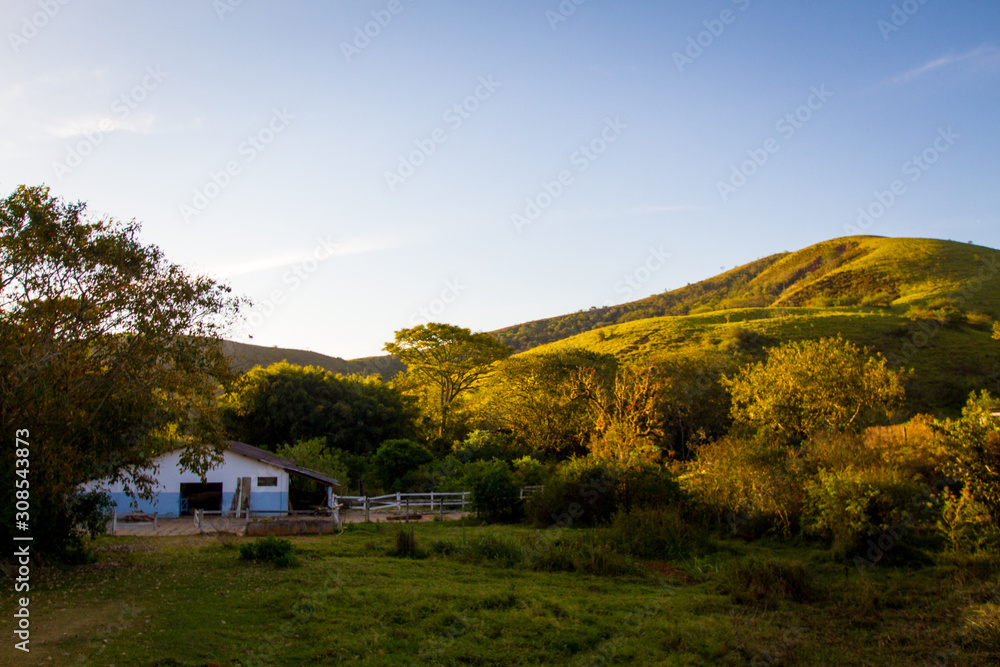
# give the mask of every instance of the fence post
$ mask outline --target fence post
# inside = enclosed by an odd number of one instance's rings
[[[366,523],[370,523],[369,504],[369,500],[368,496],[364,496],[364,509],[365,511]]]
[[[154,535],[155,535],[158,529],[158,512],[154,512]]]
[[[117,509],[114,509],[112,517],[112,527],[111,532],[113,536],[117,536]]]
[[[400,496],[402,495],[397,490],[396,495],[396,502],[397,510],[398,510],[402,509]]]
[[[406,506],[405,521],[409,523],[410,513],[410,499],[408,496],[406,499]]]

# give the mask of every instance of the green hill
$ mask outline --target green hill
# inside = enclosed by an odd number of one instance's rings
[[[686,354],[706,347],[761,355],[763,348],[786,341],[839,335],[886,355],[894,365],[915,370],[908,387],[910,410],[933,412],[958,410],[971,390],[987,388],[1000,394],[1000,342],[991,339],[991,321],[1000,318],[1000,250],[943,240],[862,236],[834,239],[791,253],[782,253],[763,258],[701,282],[629,303],[515,325],[493,333],[520,352],[552,351],[568,347],[580,347],[613,354],[626,361]],[[279,361],[321,366],[336,373],[378,373],[388,380],[405,367],[388,355],[348,361],[310,352],[228,343],[238,371]]]
[[[266,366],[283,361],[303,366],[317,366],[337,374],[356,374],[365,375],[380,374],[387,380],[405,368],[399,361],[388,356],[384,356],[347,360],[310,351],[275,347],[268,347],[230,341],[224,341],[222,350],[230,360],[232,368],[238,373],[242,373],[257,365]]]
[[[668,315],[681,316],[733,309],[777,307],[835,307],[874,306],[898,308],[947,306],[946,300],[965,311],[978,312],[995,318],[1000,317],[1000,251],[980,246],[940,240],[859,236],[830,240],[796,252],[771,255],[700,282],[626,304],[590,310],[516,325],[494,333],[518,352],[610,325]],[[985,282],[975,283],[980,275],[989,276]]]
[[[696,315],[653,318],[606,327],[532,349],[524,354],[544,353],[571,347],[580,347],[599,352],[610,353],[627,362],[683,355],[706,349],[747,353],[752,357],[761,356],[763,348],[783,342],[838,335],[885,355],[894,366],[915,371],[907,383],[909,412],[956,413],[971,391],[984,388],[1000,393],[1000,345],[985,326],[960,322],[942,324],[940,320],[909,317],[886,309],[864,308],[753,308],[727,310]]]

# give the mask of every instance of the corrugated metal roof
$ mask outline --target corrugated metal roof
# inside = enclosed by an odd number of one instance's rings
[[[232,441],[228,444],[228,449],[236,453],[283,469],[289,472],[318,481],[324,484],[340,486],[339,481],[320,473],[297,465],[293,460],[277,457],[272,453],[257,447],[242,442]]]

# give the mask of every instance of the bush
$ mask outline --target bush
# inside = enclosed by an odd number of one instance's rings
[[[993,525],[990,514],[982,504],[978,503],[966,487],[957,495],[953,495],[947,486],[943,491],[939,517],[935,523],[935,528],[938,534],[944,541],[950,551],[964,554],[979,553],[996,547],[999,538],[997,527]]]
[[[549,475],[548,467],[536,459],[530,456],[524,456],[512,462],[514,469],[515,478],[519,486],[537,486],[544,485]]]
[[[638,558],[650,560],[669,560],[681,558],[687,555],[691,545],[697,538],[697,532],[683,518],[677,507],[653,509],[635,509],[628,512],[620,511],[614,515],[610,526],[605,533],[606,541],[617,551]]]
[[[434,457],[426,448],[415,442],[403,439],[396,439],[383,442],[372,458],[372,468],[377,479],[382,483],[385,490],[396,490],[401,480],[409,473],[432,461]]]
[[[472,493],[472,505],[475,510],[485,516],[488,520],[493,521],[503,518],[512,519],[519,505],[519,487],[509,466],[503,460],[495,459],[489,462],[478,461],[468,465],[464,478],[466,486]]]
[[[834,553],[845,557],[861,549],[869,539],[876,540],[888,531],[896,539],[916,521],[912,513],[920,507],[924,487],[903,476],[898,470],[879,468],[864,470],[847,469],[838,471],[821,470],[817,476],[806,485],[807,502],[803,525],[808,532],[831,539]]]
[[[1000,523],[1000,416],[994,416],[990,411],[997,403],[985,389],[978,396],[973,392],[963,410],[961,419],[947,422],[940,429],[946,438],[952,459],[945,467],[945,472],[968,488],[971,496],[989,512],[994,523]]]
[[[726,438],[702,445],[696,448],[697,457],[682,480],[694,497],[718,522],[727,524],[733,533],[746,537],[757,537],[773,529],[787,535],[797,526],[804,501],[800,465],[793,449],[750,440]]]
[[[290,541],[272,536],[267,536],[240,546],[240,559],[249,561],[262,562],[269,562],[278,567],[288,567],[297,563],[292,553],[293,548]]]
[[[780,600],[788,600],[796,602],[804,602],[812,597],[812,590],[806,568],[799,562],[790,563],[777,560],[763,560],[753,558],[733,561],[723,567],[719,584],[721,592],[729,595],[738,604],[752,604],[764,607],[772,607]]]
[[[614,490],[617,474],[611,467],[588,458],[573,458],[561,465],[547,483],[544,490],[529,497],[525,505],[526,512],[536,526],[545,527],[555,524],[563,527],[593,525],[609,520],[615,509]]]

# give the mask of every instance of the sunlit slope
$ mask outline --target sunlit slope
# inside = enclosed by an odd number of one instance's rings
[[[608,325],[666,315],[688,315],[739,308],[788,306],[811,307],[891,306],[894,313],[916,306],[941,307],[947,301],[959,309],[1000,317],[1000,250],[951,241],[861,236],[830,240],[795,252],[769,256],[700,282],[634,302],[525,323],[497,331],[497,336],[519,351]]]
[[[695,315],[652,318],[610,326],[537,347],[523,354],[545,353],[576,346],[611,354],[628,363],[711,349],[758,358],[765,347],[791,341],[838,335],[886,355],[897,366],[915,370],[908,383],[909,411],[955,412],[971,390],[984,388],[1000,391],[1000,341],[993,340],[987,327],[962,324],[943,326],[932,320],[915,320],[887,309],[837,308],[751,308],[729,310]]]

